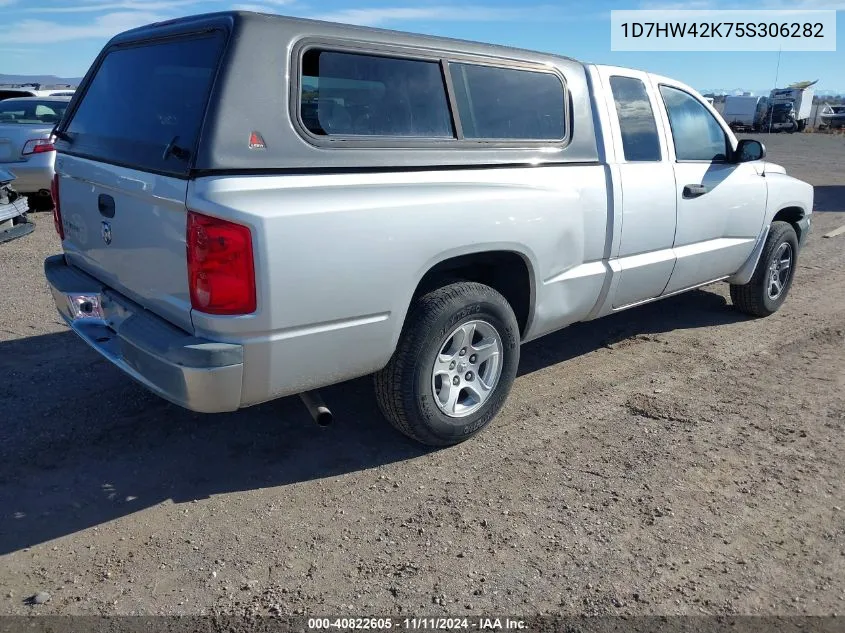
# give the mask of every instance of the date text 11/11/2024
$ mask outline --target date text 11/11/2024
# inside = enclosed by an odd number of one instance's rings
[[[407,631],[422,630],[442,631],[457,630],[500,631],[519,631],[527,629],[527,625],[524,620],[507,618],[488,618],[484,617],[472,618],[405,618],[401,619],[385,618],[308,618],[308,630],[403,630]]]

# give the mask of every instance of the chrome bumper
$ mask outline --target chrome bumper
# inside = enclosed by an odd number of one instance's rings
[[[160,397],[190,410],[205,413],[233,411],[240,408],[243,373],[243,349],[240,345],[216,342],[195,337],[174,326],[103,285],[92,277],[68,265],[62,255],[49,257],[45,262],[45,274],[59,313],[75,333],[99,353],[132,378]]]

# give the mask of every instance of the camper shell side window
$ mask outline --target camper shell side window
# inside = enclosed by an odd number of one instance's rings
[[[544,145],[565,146],[569,136],[569,100],[564,77],[548,66],[501,59],[494,60],[461,54],[442,53],[330,40],[300,42],[294,50],[291,90],[291,117],[299,134],[312,145],[340,147],[418,147],[452,145],[466,148],[496,145],[515,147]]]

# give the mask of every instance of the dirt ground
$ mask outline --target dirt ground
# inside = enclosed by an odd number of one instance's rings
[[[59,322],[42,278],[42,259],[60,249],[48,214],[36,214],[37,232],[0,249],[0,614],[314,614],[318,615],[621,614],[844,614],[845,601],[845,235],[827,240],[821,235],[845,223],[845,137],[805,134],[766,137],[770,158],[817,186],[814,231],[801,255],[795,285],[782,311],[765,320],[750,320],[732,309],[724,283],[562,331],[524,347],[519,377],[504,412],[481,437],[454,448],[430,452],[406,440],[380,418],[368,378],[324,391],[338,422],[326,431],[315,426],[296,397],[219,417],[191,414],[148,394],[84,346]],[[42,605],[26,604],[38,591],[50,594]]]

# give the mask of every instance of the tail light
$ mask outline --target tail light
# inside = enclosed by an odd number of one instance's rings
[[[59,175],[55,173],[51,182],[51,194],[53,205],[53,214],[54,224],[56,231],[62,241],[65,238],[60,206],[59,185]]]
[[[256,311],[256,294],[252,242],[249,228],[231,222],[189,211],[187,223],[187,260],[191,302],[194,309],[204,313],[222,315],[248,314]]]
[[[33,139],[26,142],[22,150],[21,154],[25,156],[29,155],[45,153],[55,151],[55,145],[51,139]]]

